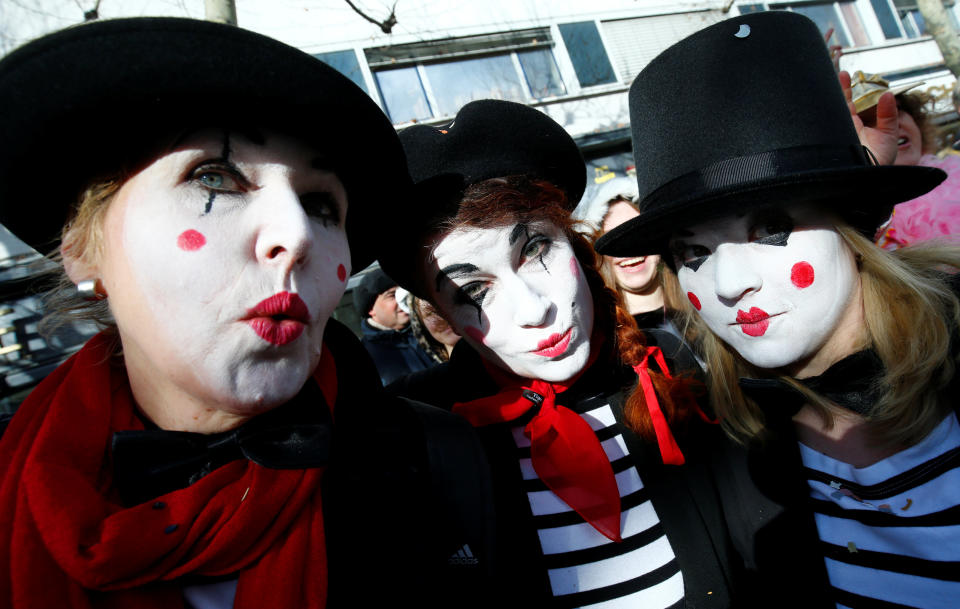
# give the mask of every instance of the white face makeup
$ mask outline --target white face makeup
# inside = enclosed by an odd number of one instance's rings
[[[98,269],[122,338],[125,360],[135,395],[146,382],[149,399],[173,399],[244,417],[275,407],[296,394],[318,363],[324,328],[345,288],[350,269],[350,257],[345,230],[346,194],[337,176],[322,167],[316,153],[292,139],[269,132],[257,143],[237,133],[207,131],[187,136],[175,148],[129,180],[120,188],[105,217],[105,249]]]
[[[593,324],[593,305],[590,291],[570,244],[562,231],[551,223],[538,222],[488,229],[461,228],[448,233],[434,245],[434,259],[424,262],[432,299],[457,333],[464,337],[484,358],[521,377],[557,382],[570,380],[586,365],[590,352],[590,340]]]
[[[769,209],[695,225],[673,237],[670,244],[677,263],[679,284],[710,329],[749,362],[761,368],[798,367],[821,354],[847,355],[854,345],[844,343],[857,330],[850,325],[860,323],[860,284],[854,256],[835,229],[824,223],[823,214],[806,206],[786,209]]]
[[[621,257],[603,256],[612,269],[619,288],[625,291],[639,294],[643,294],[655,291],[660,284],[656,282],[657,274],[657,268],[660,262],[660,256],[656,255],[633,257]],[[604,219],[602,230],[606,233],[627,221],[639,216],[639,212],[628,202],[620,200],[610,204],[608,212]]]

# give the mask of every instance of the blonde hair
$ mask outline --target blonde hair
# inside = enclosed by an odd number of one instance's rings
[[[940,245],[913,246],[890,252],[877,247],[850,226],[836,226],[837,231],[857,257],[863,294],[865,329],[863,348],[873,347],[885,367],[875,389],[880,398],[866,417],[871,423],[872,438],[881,446],[910,446],[925,438],[952,408],[952,401],[943,393],[955,375],[957,354],[952,351],[952,338],[960,324],[960,303],[947,282],[948,273],[960,268],[960,248]],[[759,406],[741,392],[738,382],[740,377],[779,378],[801,392],[821,417],[828,428],[832,426],[835,405],[778,370],[760,369],[748,363],[711,331],[689,304],[683,303],[682,312],[686,325],[697,334],[709,372],[708,385],[709,395],[723,426],[731,437],[743,443],[766,434],[765,417]]]
[[[44,300],[45,315],[39,329],[48,336],[71,321],[92,322],[103,329],[116,333],[116,325],[106,300],[87,301],[79,296],[75,285],[64,269],[63,262],[63,251],[79,260],[90,263],[97,263],[102,256],[104,239],[103,234],[104,219],[110,204],[123,183],[122,179],[112,179],[94,183],[85,190],[71,210],[71,218],[62,229],[61,238],[62,246],[47,257],[57,265],[49,280],[50,288]]]

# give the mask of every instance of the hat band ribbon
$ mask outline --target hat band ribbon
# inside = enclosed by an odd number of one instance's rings
[[[645,197],[641,207],[646,210],[695,195],[703,197],[732,187],[780,177],[787,179],[803,173],[858,168],[870,165],[862,146],[858,144],[846,146],[805,146],[781,149],[723,160],[680,176],[666,183]]]

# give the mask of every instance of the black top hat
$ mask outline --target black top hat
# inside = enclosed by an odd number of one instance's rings
[[[400,134],[414,188],[415,209],[411,210],[398,232],[404,232],[404,247],[383,251],[379,264],[401,285],[418,296],[424,296],[422,289],[415,284],[417,252],[423,239],[444,220],[456,216],[465,188],[488,179],[520,175],[547,181],[565,192],[570,210],[579,202],[586,186],[585,163],[577,145],[563,127],[541,111],[519,103],[497,100],[477,100],[463,106],[450,124],[440,127],[418,125],[405,129]]]
[[[385,237],[376,228],[390,224],[368,221],[389,211],[397,197],[407,195],[409,182],[402,150],[392,125],[375,103],[351,81],[312,56],[270,38],[232,26],[196,20],[172,18],[137,18],[101,21],[72,27],[40,38],[12,52],[0,64],[0,222],[41,253],[55,248],[70,206],[92,181],[125,170],[137,170],[154,155],[160,138],[186,129],[202,127],[258,127],[278,129],[330,155],[332,167],[346,187],[348,198],[347,231],[355,270],[361,270],[373,260],[372,243]]]
[[[781,10],[735,17],[701,30],[662,52],[636,77],[629,94],[633,145],[639,186],[641,215],[602,236],[595,245],[599,253],[617,256],[664,253],[666,240],[674,229],[734,211],[769,205],[805,201],[827,203],[852,225],[871,237],[879,224],[888,217],[893,205],[928,192],[946,177],[938,169],[916,166],[874,166],[859,141],[830,56],[817,26],[806,17]]]

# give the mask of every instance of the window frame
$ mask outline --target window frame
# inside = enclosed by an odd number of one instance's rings
[[[510,100],[528,104],[538,103],[563,97],[571,94],[571,87],[558,55],[558,43],[553,34],[552,27],[545,27],[465,37],[442,39],[392,47],[401,57],[388,57],[389,47],[377,47],[364,50],[371,78],[383,108],[394,124],[412,122],[441,120],[453,117],[440,113],[440,103],[427,72],[428,65],[449,64],[488,57],[508,57],[518,83],[523,98]],[[414,66],[431,116],[411,118],[397,122],[391,114],[377,76],[381,72]],[[536,97],[531,89],[517,52],[544,50],[550,54],[563,90],[561,94]],[[506,43],[483,48],[483,42],[499,40]],[[532,43],[522,44],[523,39],[532,39]]]

